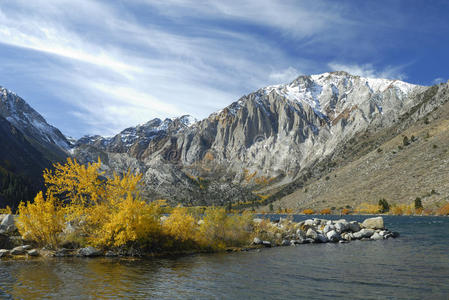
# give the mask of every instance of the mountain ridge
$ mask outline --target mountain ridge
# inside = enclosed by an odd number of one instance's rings
[[[134,166],[135,170],[144,173],[144,180],[148,189],[158,189],[160,197],[173,197],[172,187],[175,182],[179,191],[175,198],[186,197],[191,201],[195,201],[193,194],[201,193],[191,179],[212,177],[217,185],[223,185],[219,193],[222,198],[226,193],[225,188],[236,187],[242,190],[242,199],[254,201],[258,199],[253,193],[259,182],[269,181],[273,185],[282,185],[292,181],[297,177],[301,170],[333,152],[337,146],[349,139],[356,133],[372,127],[390,126],[396,118],[403,114],[414,105],[414,96],[428,88],[396,80],[372,79],[351,75],[345,72],[334,72],[308,76],[300,76],[288,84],[266,87],[244,96],[223,109],[196,123],[177,132],[163,135],[145,145],[136,152],[120,153],[100,153],[113,165],[112,169],[123,172],[127,167]],[[80,146],[74,154],[86,161],[95,160],[99,153],[91,148],[87,150]],[[232,201],[229,196],[217,203]],[[135,145],[140,144],[137,138]],[[96,154],[90,156],[89,151]]]
[[[274,201],[302,187],[307,181],[320,176],[342,163],[348,163],[360,154],[346,150],[368,132],[375,134],[404,123],[403,118],[412,118],[414,123],[427,114],[425,102],[438,96],[428,95],[432,88],[389,79],[367,78],[340,71],[313,75],[303,75],[286,84],[268,86],[243,96],[233,103],[201,120],[197,120],[188,115],[169,119],[155,119],[133,127],[128,127],[112,137],[86,136],[74,141],[63,136],[63,146],[47,135],[48,131],[59,137],[60,131],[49,124],[47,130],[36,136],[41,137],[38,144],[62,155],[55,155],[50,161],[60,160],[70,155],[83,163],[95,161],[100,157],[103,163],[102,169],[109,175],[113,173],[138,172],[143,173],[144,197],[148,200],[164,198],[174,204],[181,203],[188,205],[226,205],[230,202],[237,206],[258,205]],[[35,139],[27,137],[34,123],[26,117],[31,114],[27,106],[23,105],[26,111],[17,118],[13,118],[29,141],[36,144]],[[2,106],[0,112],[11,118],[7,113],[13,111]],[[369,148],[357,146],[361,154]],[[10,94],[10,100],[18,96]],[[377,143],[367,140],[369,145]]]

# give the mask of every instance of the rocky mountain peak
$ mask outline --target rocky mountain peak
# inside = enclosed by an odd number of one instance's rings
[[[35,140],[39,143],[42,142],[51,144],[65,151],[66,151],[70,148],[70,144],[64,135],[56,128],[48,124],[45,119],[24,100],[12,92],[4,88],[0,87],[0,115],[7,119],[10,122],[27,136]]]

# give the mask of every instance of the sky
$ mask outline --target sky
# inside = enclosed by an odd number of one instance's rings
[[[0,85],[16,93],[65,134],[77,138],[87,134],[112,135],[128,127],[144,123],[153,118],[169,118],[188,114],[201,119],[264,86],[289,82],[300,75],[318,74],[330,71],[343,70],[356,75],[397,79],[421,85],[430,85],[449,80],[449,1],[411,0],[349,1],[319,0],[307,1],[235,0],[223,1],[191,0],[116,0],[0,0]]]

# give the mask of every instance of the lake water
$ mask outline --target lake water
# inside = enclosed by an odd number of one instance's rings
[[[0,261],[0,298],[51,298],[60,299],[77,298],[81,299],[110,298],[204,299],[249,299],[253,298],[298,299],[449,299],[449,218],[439,217],[387,217],[383,219],[388,229],[402,233],[400,238],[380,241],[356,241],[346,244],[311,244],[265,249],[259,252],[254,251],[224,254],[203,254],[172,258],[135,260],[127,259],[83,259],[79,258],[43,259],[32,259],[25,261]],[[347,220],[362,220],[366,217],[346,216]],[[296,220],[306,219],[304,216],[295,216]]]

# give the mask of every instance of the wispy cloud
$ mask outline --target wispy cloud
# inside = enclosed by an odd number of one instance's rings
[[[55,125],[74,135],[89,133],[110,134],[125,127],[145,122],[154,117],[171,117],[187,113],[201,118],[229,104],[244,94],[266,85],[291,81],[301,73],[306,74],[324,72],[330,69],[342,69],[364,76],[406,78],[403,68],[396,66],[377,68],[370,64],[353,65],[337,63],[336,57],[359,57],[361,52],[368,54],[376,51],[372,41],[366,37],[375,32],[366,27],[365,22],[346,5],[329,1],[220,1],[167,0],[163,1],[137,0],[122,2],[91,0],[3,0],[0,4],[0,58],[2,65],[27,72],[28,79],[41,82],[52,95],[54,105],[63,102],[71,108],[68,117],[75,117],[75,121]],[[16,58],[1,56],[2,44],[23,52]],[[76,132],[82,129],[89,128],[89,132]],[[355,43],[360,51],[353,50]],[[5,72],[1,80],[9,75]]]
[[[407,78],[406,74],[403,71],[404,66],[388,66],[382,69],[378,69],[372,64],[354,65],[356,64],[344,64],[332,62],[328,64],[329,68],[333,71],[345,71],[351,74],[356,75],[363,76],[361,77],[377,78],[396,79],[403,80]]]
[[[281,83],[285,83],[291,81],[300,75],[299,71],[292,67],[288,67],[288,68],[283,70],[274,72],[270,74],[269,73],[269,78],[275,82],[272,82],[278,84]]]
[[[447,81],[443,78],[441,77],[437,77],[439,78],[434,78],[436,79],[432,80],[432,84],[438,84],[446,82]]]

